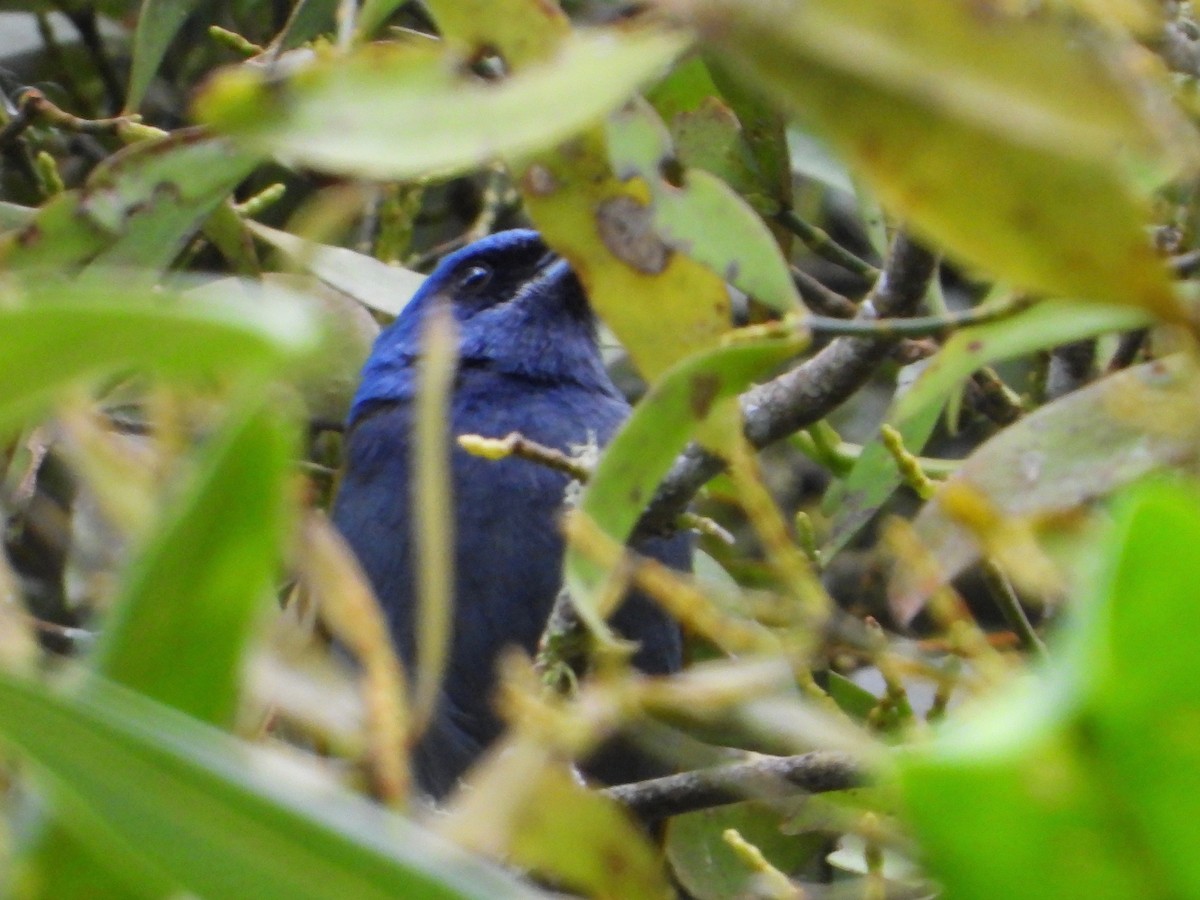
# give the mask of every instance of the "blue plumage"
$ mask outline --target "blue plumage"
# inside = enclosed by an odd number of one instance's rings
[[[398,651],[408,665],[415,659],[413,552],[415,524],[410,517],[410,441],[423,316],[433,303],[449,302],[459,328],[460,357],[448,422],[452,435],[472,433],[501,438],[514,430],[539,443],[567,451],[592,441],[605,445],[630,410],[609,379],[596,344],[595,324],[577,279],[564,262],[550,255],[535,231],[519,230],[495,234],[445,258],[392,325],[381,333],[364,368],[348,422],[346,469],[332,516],[360,560],[385,611]],[[563,474],[520,459],[487,461],[454,448],[451,462],[455,529],[456,606],[450,659],[435,720],[415,751],[415,770],[422,789],[440,798],[501,730],[490,704],[498,652],[511,643],[533,652],[561,583],[562,538],[556,525],[568,479]],[[681,665],[679,629],[647,597],[632,595],[612,619],[617,631],[641,644],[634,663],[651,674],[673,671]],[[638,549],[682,570],[689,567],[690,539],[680,536],[643,542]],[[600,777],[613,782],[636,779],[649,773],[645,759],[619,752],[606,754]]]

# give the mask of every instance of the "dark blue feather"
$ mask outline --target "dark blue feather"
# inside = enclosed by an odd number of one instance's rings
[[[568,452],[590,443],[606,444],[630,410],[608,377],[596,344],[595,324],[578,281],[563,262],[551,258],[535,231],[510,231],[491,236],[444,259],[394,323],[380,335],[365,367],[348,425],[346,470],[332,516],[362,564],[386,613],[398,651],[408,665],[415,660],[414,522],[410,510],[412,402],[416,389],[423,317],[433,303],[450,302],[460,333],[460,359],[448,422],[452,435],[472,433],[499,438],[516,431],[537,442]],[[560,586],[563,545],[558,526],[567,476],[524,460],[487,461],[454,447],[451,460],[455,537],[455,607],[452,645],[439,708],[415,755],[416,775],[425,791],[441,797],[501,729],[491,707],[497,655],[508,644],[533,652]],[[612,619],[617,630],[641,644],[634,663],[645,671],[661,674],[679,669],[681,658],[679,628],[645,597],[633,594]],[[689,567],[690,541],[681,535],[649,542],[638,548],[681,570]],[[650,770],[635,754],[609,754],[600,775],[612,781],[637,779]]]

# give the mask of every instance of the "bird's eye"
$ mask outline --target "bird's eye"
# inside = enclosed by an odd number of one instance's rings
[[[460,290],[475,292],[483,288],[491,280],[492,271],[489,267],[482,265],[472,265],[461,273],[458,284]]]

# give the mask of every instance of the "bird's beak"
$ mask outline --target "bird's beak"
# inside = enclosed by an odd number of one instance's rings
[[[529,290],[556,306],[565,308],[579,315],[591,315],[581,284],[567,261],[552,251],[548,251],[538,259],[533,277],[528,281],[522,292]]]

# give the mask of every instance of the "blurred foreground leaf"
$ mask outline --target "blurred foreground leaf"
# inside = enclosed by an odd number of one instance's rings
[[[279,569],[286,529],[294,437],[263,404],[236,412],[232,422],[208,449],[188,491],[172,506],[136,560],[103,630],[94,661],[97,673],[214,725],[229,723],[237,706],[243,649],[270,596]]]
[[[265,610],[283,549],[293,436],[262,407],[239,411],[230,426],[205,452],[203,462],[184,498],[171,507],[136,560],[105,626],[92,663],[92,671],[209,723],[228,726],[238,705],[243,651],[253,627]],[[74,896],[85,886],[103,884],[109,875],[95,871],[114,864],[108,853],[93,857],[82,850],[60,820],[46,820],[22,861],[23,877],[37,884],[41,896]]]
[[[8,675],[0,674],[0,739],[29,758],[48,779],[68,825],[81,844],[94,840],[93,831],[99,828],[199,896],[275,898],[499,898],[536,896],[536,891],[471,858],[404,819],[327,783],[313,784],[312,774],[205,726],[191,718],[110,683],[95,681],[84,698],[62,697]]]
[[[784,834],[785,813],[764,803],[746,802],[674,816],[667,825],[666,851],[676,877],[688,892],[699,900],[731,900],[754,895],[759,873],[722,838],[726,829],[734,829],[747,841],[759,849],[768,862],[784,873],[790,874],[814,859],[828,842],[823,834]]]
[[[253,304],[243,296],[184,300],[167,292],[122,282],[121,277],[109,272],[105,278],[90,277],[68,283],[43,276],[8,285],[9,300],[0,309],[0,430],[42,410],[63,387],[86,378],[128,369],[194,379],[220,372],[272,372],[303,357],[317,348],[318,334],[314,318],[294,294],[279,289],[255,291]]]
[[[397,179],[432,173],[448,174],[484,164],[493,159],[519,157],[561,141],[594,122],[625,100],[638,86],[665,68],[684,46],[679,35],[644,31],[579,33],[565,41],[558,56],[494,84],[462,75],[438,44],[371,44],[346,57],[316,61],[283,84],[271,80],[266,72],[244,67],[221,73],[196,101],[197,117],[252,148],[316,168],[367,177]]]
[[[1073,37],[1050,17],[1019,17],[990,2],[964,4],[958,0],[878,0],[849,4],[831,0],[738,3],[733,0],[682,0],[677,4],[733,70],[815,125],[857,169],[894,213],[965,261],[1023,287],[1049,293],[1140,305],[1161,316],[1179,318],[1181,311],[1145,233],[1150,207],[1134,186],[1134,169],[1160,176],[1177,168],[1189,142],[1159,86],[1127,64],[1118,70],[1117,50]]]
[[[1200,563],[1195,552],[1200,536],[1200,495],[1194,482],[1161,481],[1146,486],[1124,500],[1113,535],[1100,551],[1107,568],[1100,581],[1097,607],[1080,635],[1078,679],[1086,698],[1097,749],[1109,764],[1131,818],[1126,827],[1140,831],[1144,843],[1154,849],[1166,897],[1200,896],[1200,862],[1192,851],[1200,837],[1200,702],[1194,689],[1196,674],[1195,636],[1200,632],[1200,606],[1196,604],[1195,589],[1200,580]]]
[[[540,0],[429,0],[425,4],[437,23],[439,32],[452,48],[464,58],[469,58],[485,47],[501,55],[510,70],[550,58],[570,32],[570,23],[559,4]]]
[[[616,900],[658,900],[671,895],[660,858],[637,823],[614,801],[579,784],[572,773],[562,768],[548,767],[542,771],[537,786],[514,821],[511,852],[514,862],[586,892],[586,896]]]
[[[1200,496],[1193,485],[1154,483],[1134,489],[1120,505],[1116,522],[1093,556],[1102,573],[1082,601],[1077,630],[1049,670],[1014,687],[1006,696],[956,713],[930,744],[902,755],[899,766],[905,801],[932,870],[951,896],[969,898],[1162,898],[1196,896],[1200,889],[1200,866],[1191,850],[1200,834],[1200,704],[1193,689],[1198,608],[1193,594],[1200,572],[1194,548],[1200,540]]]

